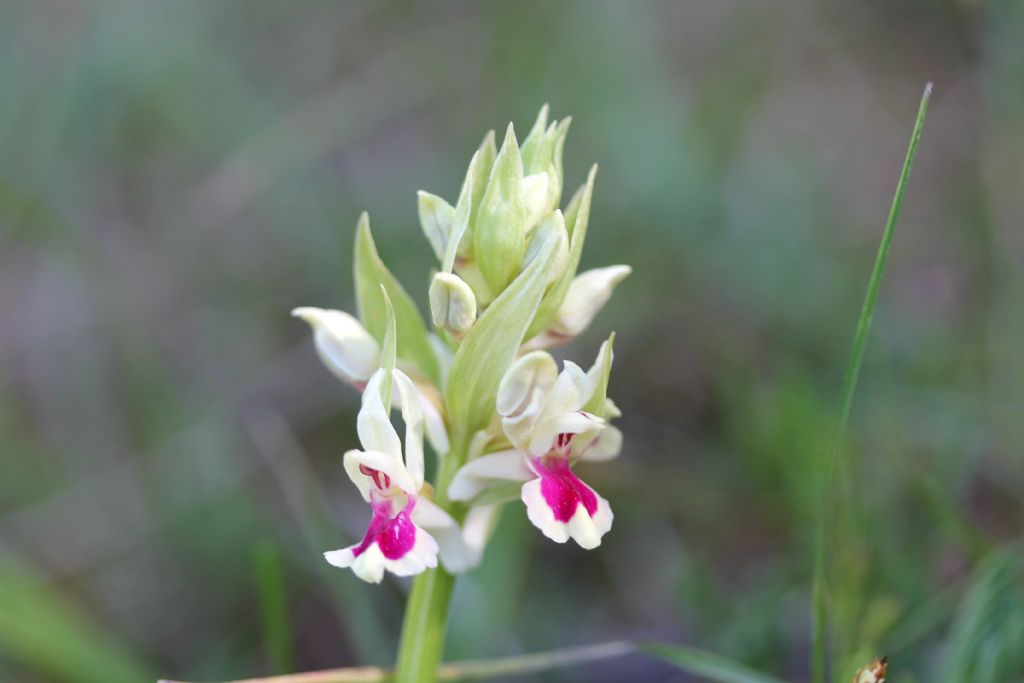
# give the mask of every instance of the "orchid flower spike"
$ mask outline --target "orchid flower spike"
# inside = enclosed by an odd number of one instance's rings
[[[471,501],[486,490],[503,482],[523,482],[520,494],[530,520],[548,538],[564,544],[570,537],[586,550],[597,547],[611,527],[613,515],[608,502],[576,476],[572,468],[577,461],[601,461],[616,457],[621,445],[621,433],[588,407],[614,418],[618,413],[603,393],[612,356],[610,346],[606,341],[593,368],[587,373],[573,363],[566,361],[560,374],[554,359],[545,351],[530,352],[516,361],[505,374],[499,388],[496,405],[504,434],[512,448],[483,455],[470,461],[457,472],[448,490],[452,500]]]
[[[379,583],[386,570],[403,577],[437,566],[439,552],[446,568],[453,572],[464,571],[478,562],[485,537],[480,531],[481,522],[478,517],[473,528],[464,533],[451,516],[424,496],[423,417],[415,386],[410,378],[398,369],[392,372],[394,386],[398,391],[405,431],[404,448],[384,406],[381,390],[386,371],[382,367],[371,377],[364,393],[357,423],[357,431],[364,450],[349,450],[344,457],[345,470],[372,510],[372,516],[362,540],[357,544],[323,554],[330,564],[344,568],[350,567],[364,581]]]

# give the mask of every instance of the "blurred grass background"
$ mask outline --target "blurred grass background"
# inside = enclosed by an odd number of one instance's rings
[[[896,237],[852,417],[846,510],[832,540],[836,672],[889,653],[894,681],[1006,682],[1023,680],[1024,588],[1019,540],[1024,524],[1024,305],[1024,4],[1012,0],[863,2],[346,2],[70,2],[42,0],[0,6],[0,680],[20,682],[119,683],[157,677],[214,680],[391,660],[406,586],[393,582],[374,589],[324,564],[320,552],[352,541],[362,530],[366,512],[340,467],[341,452],[354,445],[355,395],[318,366],[306,327],[287,316],[296,304],[353,309],[350,258],[355,218],[367,208],[383,257],[423,304],[431,258],[415,218],[417,188],[454,198],[469,157],[485,131],[513,120],[525,132],[541,103],[575,117],[566,151],[567,191],[582,183],[590,162],[601,163],[584,267],[626,262],[636,269],[595,324],[565,355],[587,363],[609,327],[619,331],[611,393],[625,413],[623,457],[582,475],[614,504],[616,527],[596,553],[548,543],[510,506],[483,566],[458,586],[448,652],[451,658],[495,656],[615,638],[645,638],[695,644],[798,681],[808,677],[809,587],[816,476],[829,436],[852,331],[923,83],[934,79],[936,91]],[[545,681],[691,681],[661,664],[629,659],[541,677]]]

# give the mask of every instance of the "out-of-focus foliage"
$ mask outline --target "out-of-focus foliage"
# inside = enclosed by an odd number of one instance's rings
[[[298,669],[388,663],[394,651],[406,586],[389,582],[374,590],[325,565],[320,554],[359,535],[366,513],[341,471],[341,453],[354,446],[355,395],[320,369],[304,324],[287,315],[299,303],[355,311],[351,252],[357,215],[370,211],[377,250],[423,311],[433,256],[417,224],[417,189],[457,197],[465,164],[486,130],[513,119],[522,138],[542,102],[575,118],[565,160],[566,189],[579,187],[593,162],[600,163],[580,270],[618,261],[635,267],[593,329],[565,352],[591,358],[608,326],[619,331],[609,395],[623,408],[624,453],[616,462],[580,474],[615,505],[615,526],[596,554],[545,543],[510,506],[482,567],[458,585],[449,640],[451,658],[487,657],[618,638],[679,642],[722,654],[791,681],[807,677],[808,596],[817,481],[856,317],[923,82],[934,79],[936,90],[894,243],[853,412],[841,520],[832,544],[833,667],[838,676],[885,652],[892,679],[941,680],[951,672],[1022,677],[1004,636],[1019,619],[1020,575],[1013,544],[1024,527],[1024,354],[1024,193],[1024,4],[1002,0],[884,3],[599,1],[488,3],[67,2],[38,0],[0,6],[0,551],[32,584],[0,580],[0,602],[36,616],[0,630],[0,680],[89,683],[158,672],[178,679],[211,680],[267,674],[292,656]],[[636,657],[545,677],[552,681],[689,680],[662,663]],[[260,547],[279,548],[279,578],[255,560]],[[280,635],[277,591],[285,597],[291,654]]]

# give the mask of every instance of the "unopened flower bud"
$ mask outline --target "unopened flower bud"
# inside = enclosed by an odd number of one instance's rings
[[[632,272],[632,268],[626,265],[616,265],[586,271],[573,279],[549,331],[560,337],[571,338],[580,334],[590,323],[603,306],[607,303],[615,286]]]
[[[526,245],[528,211],[523,194],[523,167],[513,127],[510,125],[503,143],[494,163],[487,186],[482,198],[473,228],[474,256],[492,292],[500,294],[521,269]]]
[[[293,309],[292,315],[306,321],[314,329],[314,342],[318,356],[331,372],[344,381],[358,385],[367,382],[377,369],[380,357],[380,348],[376,341],[355,317],[342,311],[307,307]]]
[[[429,297],[432,316],[435,325],[457,335],[461,335],[468,331],[476,319],[477,307],[476,299],[470,286],[455,274],[449,273],[436,273],[431,283]]]

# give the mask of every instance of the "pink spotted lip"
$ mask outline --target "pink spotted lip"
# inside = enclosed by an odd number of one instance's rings
[[[393,518],[391,517],[392,505],[390,499],[372,503],[373,515],[362,541],[353,550],[353,556],[358,557],[373,544],[377,544],[386,559],[397,560],[404,556],[414,547],[416,539],[416,528],[410,517],[415,504],[414,500],[410,500],[405,507]]]
[[[587,513],[592,517],[598,512],[598,499],[595,493],[575,475],[569,467],[568,458],[560,457],[548,460],[547,465],[538,457],[534,462],[534,467],[541,479],[541,493],[557,521],[567,524],[576,512],[578,506],[582,505]]]

